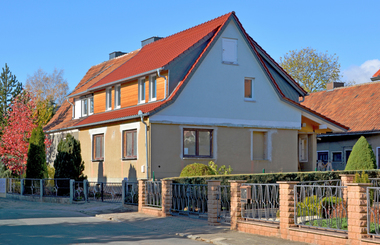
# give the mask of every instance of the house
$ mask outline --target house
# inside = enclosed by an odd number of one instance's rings
[[[363,135],[372,147],[376,157],[378,169],[380,165],[380,73],[380,69],[371,79],[373,82],[346,87],[342,87],[343,83],[328,83],[327,90],[309,94],[301,104],[306,106],[320,113],[349,127],[349,131],[341,133],[336,132],[318,135],[317,152],[317,158],[325,162],[330,161],[334,170],[341,170],[345,168],[347,162],[353,146],[359,138]]]
[[[160,178],[179,175],[184,166],[195,162],[206,163],[213,161],[219,165],[231,165],[234,173],[287,171],[314,170],[316,161],[316,134],[328,132],[346,132],[347,127],[300,104],[299,99],[307,94],[244,30],[235,13],[232,12],[164,38],[154,37],[144,40],[141,49],[130,53],[115,52],[108,61],[91,68],[60,109],[45,128],[45,132],[51,135],[56,142],[68,132],[73,132],[81,142],[82,156],[85,163],[85,173],[89,179],[112,182],[127,178],[134,180],[138,178]]]

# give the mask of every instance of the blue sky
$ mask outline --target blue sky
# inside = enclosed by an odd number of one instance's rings
[[[379,17],[380,1],[272,1],[268,0],[264,1],[197,1],[71,1],[12,1],[0,0],[1,6],[0,23],[2,23],[0,42],[0,68],[7,64],[20,82],[25,83],[27,76],[32,74],[40,68],[50,73],[56,68],[63,69],[71,91],[76,86],[90,67],[107,60],[110,52],[117,51],[132,51],[140,47],[141,41],[152,36],[167,36],[202,23],[234,10],[247,33],[255,39],[276,61],[290,50],[310,47],[319,51],[337,55],[341,64],[342,80],[356,80],[357,83],[370,82],[370,78],[380,67],[380,21]]]

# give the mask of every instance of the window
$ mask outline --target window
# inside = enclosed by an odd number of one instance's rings
[[[106,90],[106,110],[111,110],[112,108],[112,87],[108,88]]]
[[[115,108],[120,108],[121,104],[121,85],[117,85],[116,87],[115,85]]]
[[[157,78],[155,75],[150,77],[150,99],[151,101],[156,100],[157,83]]]
[[[98,135],[93,135],[93,151],[92,149],[93,155],[93,160],[98,161],[104,160],[104,134],[96,134]]]
[[[222,41],[222,62],[226,64],[237,64],[237,40],[235,39],[223,38]]]
[[[299,161],[302,162],[307,162],[308,160],[308,136],[306,135],[299,135]]]
[[[268,158],[268,147],[267,140],[268,136],[267,132],[255,131],[253,131],[252,134],[252,160],[267,160]]]
[[[137,159],[137,130],[129,130],[127,131],[123,131],[123,154],[122,158],[125,159]]]
[[[244,96],[245,100],[248,100],[253,101],[254,99],[254,79],[250,78],[245,78],[244,81]]]
[[[342,152],[332,152],[332,161],[335,162],[342,162]]]
[[[88,114],[88,100],[89,99],[85,98],[83,99],[82,100],[82,116],[87,116]]]
[[[213,156],[212,146],[213,130],[211,129],[184,129],[183,132],[183,156],[186,157],[212,158]]]
[[[89,113],[92,114],[94,113],[94,101],[93,97],[90,97],[89,100],[90,101],[89,104]]]
[[[141,103],[145,103],[145,78],[141,78],[139,81],[138,86],[138,102]]]

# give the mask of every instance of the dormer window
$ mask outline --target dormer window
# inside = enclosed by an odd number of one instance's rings
[[[121,106],[121,85],[117,85],[116,87],[115,85],[115,108],[120,108]]]
[[[140,80],[139,78],[138,87],[138,103],[145,103],[145,78],[141,78]]]
[[[149,89],[150,97],[150,101],[154,101],[156,100],[157,92],[157,77],[156,75],[152,75],[151,77],[150,75],[150,85]]]
[[[106,89],[106,110],[111,110],[112,108],[112,87],[110,87]]]
[[[87,116],[88,114],[88,100],[89,99],[85,98],[83,99],[82,100],[82,116]]]

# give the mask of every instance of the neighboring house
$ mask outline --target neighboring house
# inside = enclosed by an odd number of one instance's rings
[[[305,96],[306,92],[246,33],[234,12],[233,12],[165,38],[154,37],[143,41],[142,48],[130,57],[126,54],[114,59],[127,59],[114,65],[93,78],[82,79],[81,84],[68,97],[72,104],[63,106],[57,114],[44,130],[51,135],[74,131],[81,143],[83,160],[85,161],[85,173],[90,180],[119,181],[126,177],[133,180],[140,178],[151,178],[154,172],[156,178],[160,178],[179,175],[183,167],[194,162],[207,163],[212,160],[219,165],[231,165],[234,173],[270,172],[308,170],[314,170],[316,161],[316,134],[328,132],[345,132],[348,128],[300,104],[298,99]],[[111,60],[89,69],[107,66]],[[56,120],[63,117],[62,122]]]
[[[363,134],[371,145],[375,153],[378,169],[380,165],[380,80],[380,69],[371,79],[373,82],[346,87],[342,87],[343,83],[331,83],[327,85],[327,90],[309,94],[302,104],[339,122],[348,126],[350,130],[344,133],[330,133],[318,135],[317,151],[318,159],[327,162],[332,162],[332,168],[335,170],[340,170],[345,168],[348,159],[354,145]]]

